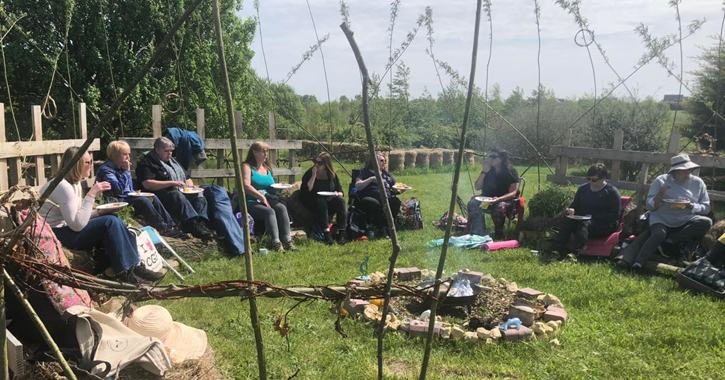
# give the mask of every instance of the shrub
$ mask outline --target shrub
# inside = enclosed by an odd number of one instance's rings
[[[555,217],[571,203],[574,197],[574,192],[565,187],[556,185],[550,185],[532,197],[528,204],[529,212],[529,216],[532,218],[536,217],[553,218]]]

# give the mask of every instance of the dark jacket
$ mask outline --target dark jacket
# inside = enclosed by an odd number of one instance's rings
[[[137,181],[142,190],[152,191],[143,187],[143,182],[147,180],[170,181],[171,177],[170,173],[165,169],[157,155],[153,154],[153,149],[143,157],[138,163],[136,169],[136,173]],[[171,160],[175,160],[173,157]],[[188,179],[188,172],[187,177]]]
[[[312,169],[310,168],[303,174],[300,190],[300,199],[302,204],[311,209],[316,208],[316,202],[317,192],[322,191],[330,191],[343,192],[338,176],[333,177],[335,178],[322,180],[318,178],[316,179],[312,190],[308,190],[307,182],[309,181],[312,176]]]
[[[596,192],[592,191],[589,184],[585,184],[579,187],[569,208],[574,208],[576,215],[592,215],[592,222],[616,227],[619,221],[621,206],[621,196],[617,188],[607,182],[604,188]]]
[[[377,181],[373,181],[362,190],[357,192],[360,198],[368,197],[372,197],[376,199],[380,199],[380,195],[381,193]],[[392,175],[386,171],[382,171],[381,174],[387,198],[390,198],[398,193],[391,187],[397,182]],[[365,168],[360,171],[358,179],[363,180],[375,176],[375,171]],[[356,179],[353,179],[353,184],[354,182]]]
[[[488,197],[500,197],[510,192],[509,189],[512,184],[521,182],[515,168],[511,167],[508,172],[502,169],[499,173],[493,168],[490,169],[484,180],[484,183],[482,187],[482,195]]]

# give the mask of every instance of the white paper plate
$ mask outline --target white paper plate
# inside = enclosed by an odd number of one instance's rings
[[[481,202],[490,202],[494,199],[492,197],[476,196],[474,199]]]
[[[392,188],[399,190],[411,190],[412,188],[413,187],[409,186],[405,185],[407,186],[393,186]]]
[[[318,194],[316,195],[325,196],[336,196],[336,192],[330,191],[320,191],[316,193]]]
[[[566,217],[575,220],[591,220],[592,217],[589,215],[582,216],[578,215],[571,215]]]
[[[276,183],[270,186],[273,188],[276,189],[287,189],[292,187],[294,185],[290,184]]]
[[[663,202],[673,204],[689,204],[690,202],[691,201],[687,200],[669,199],[663,199]]]
[[[96,209],[105,210],[119,210],[129,205],[128,204],[127,202],[116,202],[114,203],[110,203],[97,206]]]
[[[132,192],[128,194],[128,195],[132,197],[153,197],[154,194],[149,192]]]
[[[203,192],[203,189],[197,188],[183,188],[181,192],[185,194],[198,194]]]

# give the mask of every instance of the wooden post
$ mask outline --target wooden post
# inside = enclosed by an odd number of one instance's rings
[[[205,139],[205,110],[197,107],[196,114],[196,119],[197,133],[204,142]],[[199,170],[200,169],[204,169],[205,167],[204,163],[202,163],[197,166]],[[205,178],[199,178],[200,184],[205,184]]]
[[[41,106],[35,105],[31,107],[31,114],[34,138],[35,141],[43,141],[42,127],[42,123]],[[46,183],[45,168],[45,161],[43,156],[35,156],[36,174],[36,186],[41,186]]]
[[[568,162],[569,158],[566,156],[557,156],[556,171],[556,176],[566,177],[568,168]],[[572,134],[572,129],[569,129],[565,134],[563,140],[562,145],[569,147],[571,146]]]
[[[292,149],[289,149],[289,168],[292,169],[296,166],[296,150]],[[294,174],[290,174],[288,177],[288,181],[291,185],[292,184],[296,182],[296,178]]]
[[[611,176],[611,180],[616,182],[620,180],[621,174],[621,161],[617,160],[613,160],[612,163]],[[623,130],[615,130],[613,150],[621,151],[623,148]]]
[[[273,111],[269,111],[268,115],[269,125],[269,141],[276,141],[276,133],[275,116]],[[277,158],[277,151],[270,148],[269,155],[269,160],[273,167],[278,167]]]
[[[4,191],[9,189],[8,164],[6,159],[0,159],[0,190]],[[1,144],[6,142],[5,125],[5,118],[4,103],[0,103],[0,144]]]
[[[161,137],[162,133],[162,114],[161,109],[162,111],[161,105],[152,105],[152,130],[153,138]]]
[[[87,119],[86,110],[86,103],[79,103],[78,115],[79,125],[81,135],[81,139],[87,139],[88,137]],[[94,181],[95,175],[95,168],[93,165],[91,171],[90,179],[91,185]],[[88,152],[92,162],[93,160],[93,152]]]

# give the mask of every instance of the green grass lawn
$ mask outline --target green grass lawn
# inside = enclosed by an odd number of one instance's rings
[[[666,277],[635,277],[615,271],[609,262],[542,264],[525,248],[486,253],[478,250],[461,250],[453,248],[448,251],[447,270],[450,274],[463,268],[480,271],[558,296],[567,308],[570,320],[558,335],[559,345],[536,339],[515,343],[470,346],[460,341],[438,341],[434,343],[428,379],[477,379],[488,378],[533,379],[700,379],[725,378],[725,332],[721,327],[725,318],[725,304],[707,297],[690,294],[678,288],[674,280]],[[335,316],[327,310],[332,304],[317,301],[303,304],[290,313],[290,345],[272,329],[274,320],[293,306],[296,302],[259,298],[258,303],[270,379],[286,379],[300,369],[296,379],[370,379],[376,376],[376,339],[371,328],[349,318],[342,322],[348,338],[339,336],[334,329]],[[391,250],[390,241],[381,240],[330,247],[314,242],[302,243],[299,252],[254,257],[255,278],[278,285],[309,284],[343,284],[357,275],[358,265],[365,255],[370,255],[370,271],[386,271]],[[256,351],[247,303],[235,298],[215,299],[198,298],[160,302],[169,309],[176,320],[206,330],[220,367],[230,379],[257,379]],[[431,222],[441,216],[449,205],[452,169],[444,172],[413,170],[396,175],[396,179],[412,186],[405,198],[415,196],[421,200],[425,225],[424,230],[399,232],[402,250],[397,266],[435,269],[440,251],[426,249],[426,241],[444,236],[443,232],[431,226]],[[411,340],[397,333],[387,333],[385,339],[386,379],[418,379],[425,344],[422,340]],[[205,261],[194,264],[197,274],[188,277],[187,283],[193,284],[245,278],[244,260],[211,253]],[[525,196],[529,199],[537,189],[537,175],[535,166],[525,176],[528,181]],[[461,198],[467,200],[473,193],[467,173],[462,173],[460,187]],[[470,170],[473,181],[480,169],[477,165]],[[340,170],[344,188],[350,179]]]

